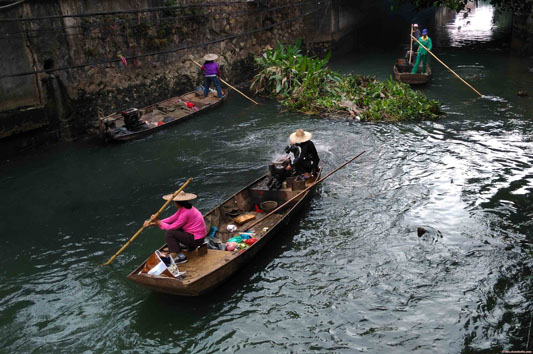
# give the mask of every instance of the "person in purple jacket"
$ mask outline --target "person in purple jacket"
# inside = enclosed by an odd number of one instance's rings
[[[193,250],[204,243],[204,239],[207,233],[204,219],[200,211],[191,205],[190,201],[197,198],[196,194],[182,192],[173,198],[173,200],[178,210],[175,214],[167,218],[160,220],[153,215],[150,219],[145,221],[144,226],[156,226],[165,231],[165,239],[168,247],[169,253],[173,260],[177,263],[183,263],[187,261],[186,256],[181,251],[180,243],[188,247],[188,251]],[[172,197],[172,194],[163,196],[163,199],[168,200]]]
[[[220,83],[218,78],[220,75],[220,70],[219,65],[214,61],[219,57],[215,54],[208,54],[203,57],[205,61],[201,68],[201,69],[205,74],[205,79],[204,96],[207,97],[209,93],[209,88],[212,81],[216,87],[218,98],[223,98],[224,97],[221,90]]]

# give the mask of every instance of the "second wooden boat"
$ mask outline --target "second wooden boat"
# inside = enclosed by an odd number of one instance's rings
[[[184,121],[201,113],[219,106],[228,96],[229,90],[224,92],[224,98],[218,98],[216,94],[212,92],[205,98],[201,92],[195,91],[171,98],[143,108],[139,109],[134,108],[119,112],[103,117],[99,117],[99,135],[106,140],[115,141],[129,141],[137,138],[171,126],[179,122]]]
[[[427,83],[430,79],[432,74],[429,64],[426,65],[427,73],[421,73],[422,67],[421,63],[419,66],[419,72],[415,74],[411,74],[412,65],[408,65],[407,60],[399,57],[393,67],[394,76],[396,80],[412,85],[419,85]]]
[[[300,210],[311,197],[317,185],[302,193],[302,191],[320,178],[320,171],[306,181],[293,177],[289,177],[280,189],[272,190],[268,187],[270,175],[265,175],[233,195],[204,216],[208,230],[214,227],[218,230],[214,237],[209,239],[210,243],[225,246],[227,240],[245,232],[249,232],[258,240],[250,246],[239,250],[227,251],[223,249],[209,249],[206,254],[195,250],[183,252],[188,256],[188,262],[178,265],[180,272],[185,272],[183,276],[175,277],[160,275],[152,275],[145,272],[145,265],[150,258],[146,260],[137,267],[128,275],[128,279],[138,284],[158,292],[184,296],[197,296],[210,291],[225,281],[260,251],[266,243],[273,239],[283,225],[290,221],[293,216]],[[261,211],[261,206],[266,207],[271,204],[280,206],[293,197],[297,197],[285,207],[263,218],[268,210]],[[240,216],[254,217],[233,231],[227,226],[236,224],[235,219]],[[165,245],[158,250],[163,251]]]

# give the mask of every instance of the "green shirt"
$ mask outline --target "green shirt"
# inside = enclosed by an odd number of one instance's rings
[[[423,35],[418,39],[420,43],[430,50],[432,50],[432,42],[429,36],[425,36],[425,40]],[[419,46],[418,53],[421,53],[419,54],[423,55],[427,54],[427,50],[425,49],[421,46]]]

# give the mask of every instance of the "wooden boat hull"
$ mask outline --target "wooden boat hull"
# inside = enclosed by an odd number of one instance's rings
[[[130,141],[153,133],[160,130],[168,128],[180,122],[185,121],[211,109],[217,107],[225,101],[228,95],[229,91],[224,91],[224,98],[220,99],[211,93],[207,99],[193,91],[182,95],[174,97],[140,109],[143,113],[142,120],[146,123],[137,130],[130,131],[125,128],[124,121],[119,111],[105,117],[99,118],[100,124],[99,130],[101,137],[108,141]],[[167,113],[174,120],[159,123],[158,118],[165,114],[163,113],[155,117],[151,117],[154,111],[162,107],[169,109],[173,109],[179,113]],[[198,109],[189,108],[185,105],[188,101],[194,103]]]
[[[158,292],[183,296],[198,296],[209,292],[224,282],[247,263],[278,233],[279,229],[285,225],[303,208],[313,195],[317,186],[314,186],[290,205],[257,224],[253,229],[257,235],[258,241],[243,251],[208,250],[207,255],[201,256],[196,252],[187,252],[189,261],[183,265],[179,265],[180,271],[186,271],[184,278],[179,279],[162,276],[152,276],[141,272],[146,260],[127,276],[129,280]],[[278,191],[270,191],[266,189],[253,187],[260,185],[269,176],[263,176],[229,198],[220,205],[209,212],[204,217],[208,227],[214,224],[218,224],[220,230],[226,226],[225,222],[216,221],[223,218],[224,208],[245,203],[250,207],[257,205],[258,200],[272,198],[275,193],[280,204],[298,194],[302,190],[290,190],[290,188]],[[249,194],[251,203],[247,203],[240,200],[244,194]],[[245,223],[237,233],[247,230]],[[320,172],[312,180],[320,179]],[[195,274],[197,270],[200,274]],[[265,226],[268,230],[264,231]],[[262,216],[258,215],[258,219]]]
[[[405,71],[405,68],[410,68],[406,63],[406,59],[398,59],[396,63],[394,64],[393,68],[394,76],[396,80],[402,82],[412,85],[419,85],[427,83],[430,79],[432,74],[429,64],[426,65],[427,73],[419,73],[413,74],[409,71]],[[419,67],[419,71],[423,70],[422,69],[422,65],[420,63]]]

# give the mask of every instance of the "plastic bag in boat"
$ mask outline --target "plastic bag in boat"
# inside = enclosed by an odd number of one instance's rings
[[[236,249],[237,245],[237,243],[235,242],[227,242],[226,245],[226,250],[228,251],[232,251]]]
[[[225,248],[225,245],[216,241],[214,238],[206,237],[207,242],[208,246],[209,249],[222,250],[226,249]]]
[[[234,236],[227,240],[227,242],[233,242],[237,243],[242,242],[243,238],[240,236]]]
[[[248,233],[242,233],[237,237],[240,237],[242,241],[244,241],[251,238],[252,233],[250,232]]]
[[[176,265],[172,264],[168,267],[165,263],[161,258],[159,251],[155,251],[148,259],[145,264],[141,272],[146,274],[160,276],[165,276],[174,278],[179,276],[185,274],[185,272],[180,272]],[[170,269],[171,267],[174,271],[172,273]]]
[[[254,237],[253,237],[249,239],[247,239],[244,241],[247,245],[251,246],[252,245],[256,242],[257,242],[258,239]]]

